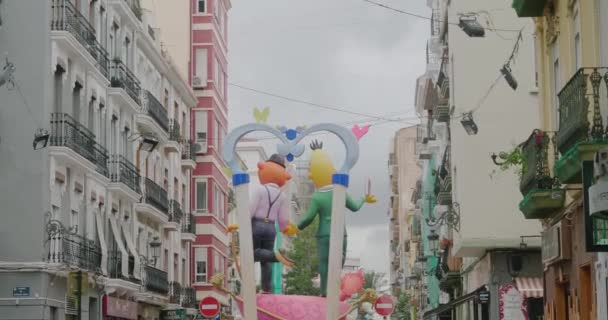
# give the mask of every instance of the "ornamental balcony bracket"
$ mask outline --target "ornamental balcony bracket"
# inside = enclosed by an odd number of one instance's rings
[[[451,228],[457,232],[459,232],[460,228],[460,208],[458,202],[453,202],[444,213],[443,213],[437,218],[433,218],[435,217],[425,219],[427,226],[432,227],[436,227],[446,225]]]

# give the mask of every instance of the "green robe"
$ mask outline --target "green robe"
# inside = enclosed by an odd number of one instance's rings
[[[317,247],[319,258],[319,272],[321,279],[321,290],[322,296],[326,296],[327,292],[327,284],[329,253],[329,244],[331,224],[332,199],[333,195],[332,187],[328,186],[320,189],[313,194],[306,214],[298,225],[298,229],[302,230],[312,223],[318,214],[319,222],[316,236],[317,240]],[[350,210],[354,212],[359,210],[365,202],[364,198],[358,201],[353,200],[347,193],[345,206]],[[344,263],[347,245],[347,236],[345,228],[344,236],[342,258]]]

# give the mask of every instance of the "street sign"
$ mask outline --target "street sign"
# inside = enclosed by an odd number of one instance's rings
[[[489,303],[490,297],[490,292],[488,291],[480,291],[478,295],[478,302],[481,304],[485,304]]]
[[[29,297],[30,295],[30,287],[17,287],[13,288],[13,297]]]
[[[209,296],[202,299],[199,305],[199,311],[204,317],[209,318],[213,318],[217,316],[219,314],[221,306],[217,299],[211,296]]]
[[[392,297],[387,295],[383,295],[383,296],[378,297],[374,305],[375,312],[382,316],[389,316],[393,313],[394,309],[394,302]]]

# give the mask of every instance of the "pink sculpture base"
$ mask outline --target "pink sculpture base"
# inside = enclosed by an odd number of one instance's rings
[[[321,297],[308,296],[288,295],[258,294],[257,297],[258,320],[321,320],[326,318],[326,299]],[[345,319],[350,306],[344,302],[340,302],[339,308],[341,316],[340,319]],[[242,313],[243,305],[241,297],[237,297],[237,302]]]

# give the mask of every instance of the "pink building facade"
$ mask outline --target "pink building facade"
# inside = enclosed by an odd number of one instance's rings
[[[196,166],[192,176],[191,203],[196,221],[196,239],[192,247],[192,280],[198,299],[211,295],[219,299],[223,304],[228,305],[229,297],[211,287],[210,280],[215,274],[224,273],[228,282],[227,270],[230,263],[229,238],[226,230],[228,209],[229,180],[222,170],[226,165],[221,156],[223,140],[228,128],[227,105],[227,13],[231,6],[230,0],[190,0],[190,39],[189,80],[199,103],[192,110],[191,137],[198,147]]]

